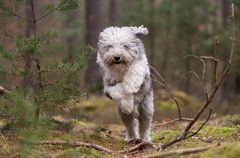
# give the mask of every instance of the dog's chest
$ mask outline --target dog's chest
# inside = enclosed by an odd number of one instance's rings
[[[108,69],[107,73],[108,79],[109,77],[112,81],[110,82],[113,82],[118,83],[122,81],[124,76],[126,72],[127,71],[121,71],[117,69],[111,69],[113,68],[109,69]]]

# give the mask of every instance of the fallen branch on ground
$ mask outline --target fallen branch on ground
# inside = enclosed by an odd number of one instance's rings
[[[91,148],[102,152],[108,154],[130,154],[144,149],[148,147],[157,150],[159,150],[159,146],[155,144],[146,142],[142,142],[138,144],[137,145],[127,149],[116,151],[114,151],[96,144],[83,142],[77,141],[70,141],[52,140],[53,141],[48,140],[48,141],[33,142],[34,144],[41,145],[68,145],[74,147],[82,147]],[[162,152],[159,154],[148,156],[146,156],[146,158],[165,157],[165,156],[178,155],[190,154],[200,152],[205,151],[209,149],[220,145],[219,143],[217,144],[211,145],[204,147],[191,148],[174,150],[166,152]]]
[[[16,117],[15,117],[13,118],[12,118],[10,122],[5,124],[1,129],[0,127],[0,133],[4,133],[2,132],[7,129],[13,124],[16,119]]]
[[[96,144],[83,142],[79,141],[71,141],[53,140],[45,140],[47,141],[31,142],[31,143],[39,145],[66,145],[74,147],[81,147],[92,148],[99,151],[103,152],[107,154],[126,154],[141,150],[149,147],[155,150],[159,150],[160,149],[160,145],[149,142],[142,142],[130,148],[129,148],[122,150],[117,151],[113,151],[109,149]]]
[[[194,120],[190,118],[176,118],[178,119],[174,119],[170,121],[161,123],[154,126],[154,127],[158,127],[167,125],[177,123],[175,122],[183,121],[188,122]]]
[[[48,140],[46,141],[32,142],[33,144],[46,145],[68,145],[74,147],[81,147],[92,148],[96,150],[101,151],[108,154],[112,154],[114,152],[111,150],[96,144],[89,143],[77,141],[70,141],[54,140]]]
[[[149,156],[145,156],[145,158],[155,158],[171,156],[176,155],[174,156],[179,155],[191,154],[196,153],[206,151],[210,149],[220,145],[221,144],[214,144],[216,145],[211,145],[204,147],[191,148],[183,149],[174,150],[166,152],[162,152],[162,153]]]

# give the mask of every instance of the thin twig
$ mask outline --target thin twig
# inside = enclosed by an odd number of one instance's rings
[[[187,75],[187,78],[190,78],[192,74],[193,75],[197,78],[198,87],[199,86],[201,88],[204,93],[207,93],[206,87],[202,81],[202,80],[199,76],[195,71],[188,71],[186,75]]]
[[[186,122],[194,120],[191,118],[180,118],[182,119],[178,118],[167,122],[166,122],[155,125],[154,127],[167,126],[165,125],[173,124],[180,121],[186,121]]]
[[[185,59],[191,57],[192,57],[198,60],[202,63],[203,68],[202,69],[202,81],[205,77],[206,65],[204,61],[205,60],[203,60],[199,57],[195,55],[187,55],[185,58]]]
[[[217,69],[219,60],[218,60],[216,55],[215,57],[209,56],[200,56],[200,58],[204,60],[208,60],[212,61],[214,65],[213,66],[213,70],[214,76],[213,74],[214,79],[213,80],[215,84],[217,81]],[[218,50],[220,49],[216,48],[216,51],[220,51]],[[216,46],[217,48],[218,46],[218,45],[217,43]],[[214,54],[219,54],[217,52]]]
[[[0,10],[6,11],[7,12],[13,16],[20,18],[25,20],[32,21],[32,19],[25,17],[21,15],[19,15],[1,6],[0,5]],[[1,12],[0,11],[0,13],[1,13]],[[3,14],[3,13],[2,12],[2,14]]]
[[[219,54],[219,48],[220,42],[217,36],[216,35],[215,42],[215,53],[214,54],[215,58],[218,58]],[[214,66],[214,82],[217,83],[218,78],[217,73],[218,61],[217,61]]]
[[[63,6],[71,0],[66,0],[66,1],[62,3],[56,7],[44,14],[37,18],[36,17],[36,21],[38,21],[49,15],[57,10]]]
[[[150,65],[149,66],[155,73],[160,79],[160,81],[157,80],[159,84],[160,83],[162,85],[163,85],[167,92],[169,96],[175,103],[177,107],[178,111],[178,114],[180,121],[182,118],[180,106],[177,99],[175,97],[172,92],[172,91],[167,83],[160,73],[153,67]]]

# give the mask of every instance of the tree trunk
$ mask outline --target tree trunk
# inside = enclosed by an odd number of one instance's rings
[[[23,82],[23,87],[26,88],[33,88],[34,84],[33,86],[33,79],[31,71],[32,69],[32,60],[30,55],[25,55],[25,74]],[[26,29],[25,33],[27,38],[31,37],[31,36],[34,31],[34,26],[32,22],[28,21],[27,20]],[[27,17],[32,19],[31,1],[32,0],[26,0],[25,2],[26,8],[25,10],[26,16]]]
[[[67,59],[70,61],[72,61],[74,57],[76,52],[77,40],[77,34],[75,33],[72,34],[67,37]],[[67,18],[65,27],[67,28],[71,28],[74,22],[78,20],[76,19],[79,18],[79,14],[78,16],[77,12],[72,12],[74,13],[70,13],[69,17]]]
[[[97,49],[97,45],[98,37],[100,30],[100,12],[99,7],[101,3],[100,0],[87,0],[85,1],[86,5],[86,43],[95,49]],[[89,58],[88,62],[87,69],[85,77],[85,83],[88,85],[86,86],[91,86],[100,80],[100,76],[96,62],[96,58],[97,54],[95,53]]]
[[[109,13],[110,26],[111,25],[116,25],[117,23],[117,22],[119,15],[119,10],[120,12],[119,8],[120,4],[120,0],[110,0]]]
[[[220,102],[222,102],[229,99],[233,98],[236,88],[236,84],[235,82],[237,77],[236,72],[233,72],[229,73],[228,77],[226,77],[225,81],[221,89],[221,93]],[[223,0],[221,1],[222,5],[222,20],[224,29],[225,29],[229,28],[227,27],[228,23],[227,22],[229,18],[230,12],[231,1],[229,0]],[[223,48],[223,52],[228,52],[230,51],[227,47]],[[226,56],[225,54],[222,56]]]
[[[150,64],[153,66],[155,66],[155,43],[156,37],[155,22],[155,0],[152,0],[148,2],[149,8],[151,8],[149,15],[150,22],[149,29],[149,33],[150,41],[149,45],[150,49]]]
[[[230,12],[230,4],[231,4],[229,0],[221,0],[222,6],[222,12],[223,24],[226,29],[227,25],[226,27],[227,23],[227,20],[230,14],[229,10]]]

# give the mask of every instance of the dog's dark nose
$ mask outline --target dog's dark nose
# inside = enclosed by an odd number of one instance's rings
[[[114,60],[118,62],[118,60],[119,62],[121,57],[119,56],[114,56]]]

